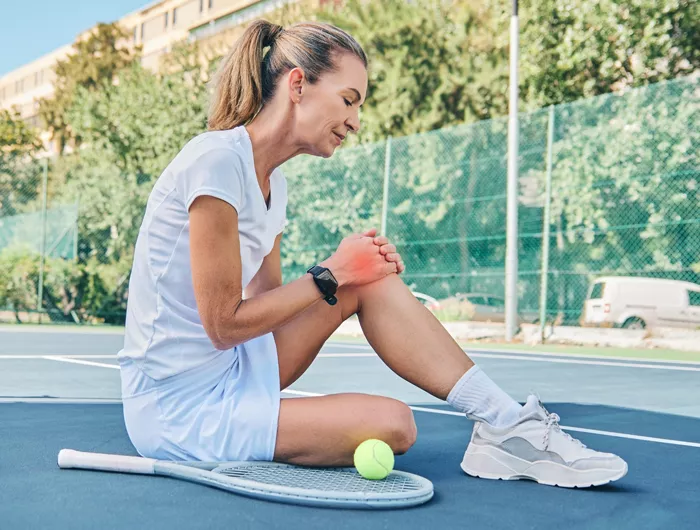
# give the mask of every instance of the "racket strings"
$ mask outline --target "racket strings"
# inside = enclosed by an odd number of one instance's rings
[[[285,467],[252,466],[230,468],[222,467],[213,471],[223,475],[271,485],[313,490],[339,491],[346,492],[397,493],[411,492],[419,489],[423,486],[409,477],[391,474],[383,480],[375,481],[362,478],[359,474],[352,470]]]

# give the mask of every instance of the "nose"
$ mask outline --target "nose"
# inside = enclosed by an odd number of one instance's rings
[[[360,129],[360,124],[359,115],[358,111],[355,111],[346,119],[345,124],[350,131],[357,133]]]

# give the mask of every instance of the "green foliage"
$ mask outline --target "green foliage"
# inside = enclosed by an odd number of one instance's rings
[[[286,279],[293,280],[308,269],[310,263],[323,260],[333,253],[341,239],[350,233],[365,230],[373,226],[380,227],[384,158],[384,146],[380,144],[365,144],[352,149],[341,150],[330,160],[305,156],[288,162],[284,168],[288,183],[288,218],[294,221],[286,228],[282,253],[282,261]]]
[[[623,96],[609,95],[558,108],[555,117],[557,124],[554,148],[555,166],[552,200],[555,246],[552,264],[555,269],[576,271],[579,293],[586,289],[589,271],[610,271],[622,274],[639,274],[695,281],[699,279],[695,272],[700,264],[700,219],[698,215],[700,164],[698,153],[700,138],[697,123],[700,107],[697,96],[698,82],[678,80],[627,93]],[[542,183],[545,177],[542,172],[538,177]]]
[[[131,35],[116,24],[99,24],[87,37],[78,39],[73,45],[74,52],[65,59],[58,61],[54,69],[56,76],[54,83],[54,93],[51,98],[40,100],[40,115],[54,138],[58,139],[61,153],[69,140],[73,138],[79,142],[81,138],[77,131],[72,130],[71,125],[66,115],[67,111],[78,96],[78,89],[83,88],[92,91],[102,87],[104,83],[113,83],[120,71],[133,63],[140,53],[140,49],[130,50],[125,41]]]
[[[40,169],[36,159],[41,144],[36,134],[21,118],[18,112],[0,109],[0,218],[12,215],[23,210],[23,206],[35,199],[41,182],[37,175]]]
[[[439,1],[423,0],[408,3],[403,0],[389,0],[381,2],[369,2],[362,0],[349,0],[338,7],[332,7],[317,16],[348,30],[362,44],[370,60],[370,86],[362,117],[362,130],[359,137],[361,141],[377,141],[389,135],[399,136],[432,130],[454,124],[484,119],[504,114],[507,108],[505,85],[507,81],[507,18],[496,2]]]
[[[5,249],[0,255],[0,307],[8,307],[13,309],[16,315],[20,312],[36,308],[39,261],[38,256],[18,247]]]
[[[51,320],[74,322],[76,316],[80,322],[93,323],[117,323],[122,321],[126,302],[126,288],[130,265],[130,260],[120,264],[107,265],[98,263],[93,259],[82,264],[61,259],[46,258],[44,262],[43,302],[42,309],[49,314]],[[7,248],[0,252],[0,309],[5,308],[10,309],[18,322],[36,313],[40,270],[40,255],[25,247],[19,245]]]
[[[103,263],[120,261],[130,256],[153,182],[189,139],[203,131],[205,124],[206,86],[174,75],[159,77],[135,64],[121,72],[119,85],[106,84],[98,91],[78,90],[80,95],[67,114],[72,127],[84,140],[84,146],[78,154],[66,156],[56,172],[59,179],[65,181],[60,198],[61,202],[74,202],[79,197],[81,206],[79,226],[81,260],[95,255]]]
[[[466,0],[350,0],[318,10],[311,2],[295,3],[268,18],[287,24],[302,19],[326,20],[348,30],[362,43],[370,59],[370,86],[355,147],[340,150],[330,161],[302,156],[284,166],[289,182],[289,218],[282,253],[285,282],[298,277],[312,263],[328,257],[347,233],[380,225],[387,149],[385,138],[393,135],[389,167],[388,234],[399,246],[407,265],[406,282],[439,298],[460,291],[502,293],[505,244],[506,119],[507,99],[509,4],[492,0],[477,3]],[[58,138],[74,138],[81,147],[51,164],[49,202],[79,205],[79,263],[47,264],[45,305],[87,321],[119,322],[124,313],[133,248],[152,183],[189,139],[206,130],[207,82],[218,57],[189,43],[176,47],[156,74],[142,68],[121,44],[126,35],[114,26],[100,25],[92,35],[76,44],[76,53],[58,65],[57,95],[41,104],[41,112]],[[576,314],[590,276],[602,272],[663,275],[694,280],[700,272],[698,198],[697,78],[687,79],[557,107],[552,208],[551,306]],[[633,0],[629,2],[574,0],[567,2],[523,0],[521,7],[521,91],[523,107],[531,109],[622,90],[698,72],[699,3],[688,0]],[[520,297],[524,308],[537,307],[545,170],[547,111],[521,114],[520,149]],[[35,209],[40,175],[32,158],[39,144],[15,113],[0,114],[0,198],[3,215]],[[0,253],[0,304],[30,309],[36,302],[37,264],[29,253]]]
[[[687,75],[700,68],[700,4],[695,0],[632,0],[621,2],[614,0],[580,0],[572,1],[550,0],[526,0],[522,6],[521,69],[523,98],[529,108],[562,103]]]

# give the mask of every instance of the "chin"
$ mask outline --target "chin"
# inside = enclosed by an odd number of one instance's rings
[[[337,146],[330,145],[328,146],[322,146],[315,149],[310,153],[311,155],[323,158],[330,158],[335,152]]]

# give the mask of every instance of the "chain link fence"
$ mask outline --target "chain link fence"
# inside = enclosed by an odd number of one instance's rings
[[[519,259],[518,304],[522,321],[554,320],[564,324],[580,324],[585,299],[595,278],[612,275],[664,278],[700,283],[700,82],[696,76],[521,114],[520,121],[519,186]],[[310,265],[329,257],[346,234],[378,227],[398,246],[407,268],[403,279],[413,290],[439,302],[438,316],[447,320],[475,318],[474,303],[482,304],[494,321],[503,318],[506,235],[507,120],[503,118],[339,150],[331,159],[298,157],[283,166],[288,179],[288,225],[284,236],[282,262],[285,283],[302,275]],[[155,175],[125,175],[112,168],[85,164],[72,172],[72,181],[57,166],[40,161],[16,173],[0,172],[0,308],[5,308],[3,319],[27,321],[45,313],[54,321],[123,323],[126,305],[128,280],[136,234]]]
[[[0,170],[0,198],[2,209],[0,220],[0,319],[12,321],[39,321],[43,315],[52,319],[77,321],[70,314],[72,307],[66,298],[65,291],[70,282],[69,272],[77,255],[78,239],[78,205],[49,202],[48,175],[49,161],[45,158],[28,163],[4,160]]]
[[[518,304],[522,321],[538,322],[543,318],[565,324],[579,324],[592,281],[603,276],[638,276],[700,282],[700,121],[700,87],[697,78],[686,78],[521,114],[519,160],[519,259]],[[295,278],[308,264],[328,256],[343,234],[372,226],[385,226],[385,234],[397,245],[407,266],[404,278],[412,289],[443,302],[443,318],[471,319],[475,308],[449,302],[464,300],[467,306],[477,304],[494,320],[503,319],[506,236],[507,119],[498,119],[347,149],[329,161],[298,161],[285,167],[290,183],[291,224],[284,259],[286,279]]]

